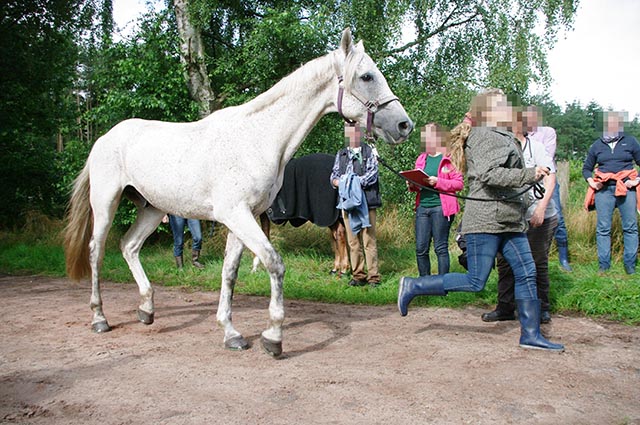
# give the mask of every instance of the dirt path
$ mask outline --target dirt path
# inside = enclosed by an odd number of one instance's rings
[[[287,313],[283,358],[275,361],[260,350],[258,337],[266,325],[268,298],[237,296],[234,305],[234,324],[254,345],[248,352],[232,352],[222,348],[222,331],[214,325],[218,294],[156,287],[156,322],[149,327],[136,322],[137,286],[107,283],[103,292],[105,311],[114,331],[99,336],[90,332],[89,287],[60,279],[33,277],[1,277],[0,286],[0,422],[27,424],[364,424],[640,424],[640,328],[577,318],[557,317],[543,331],[568,347],[563,355],[523,350],[516,345],[520,330],[515,322],[488,324],[479,321],[480,310],[413,309],[407,318],[401,318],[394,307],[362,307],[286,301]]]

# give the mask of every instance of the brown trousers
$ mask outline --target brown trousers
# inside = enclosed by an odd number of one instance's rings
[[[347,213],[343,210],[343,217],[346,229],[349,248],[349,254],[351,265],[353,279],[364,281],[371,283],[380,283],[380,277],[378,267],[378,260],[376,234],[375,228],[376,226],[376,209],[369,209],[369,218],[371,227],[364,228],[356,235],[352,232]],[[365,261],[367,268],[367,272],[365,272]]]

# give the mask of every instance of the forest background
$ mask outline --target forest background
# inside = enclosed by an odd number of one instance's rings
[[[252,0],[248,1],[184,0],[169,1],[160,10],[150,7],[127,37],[115,37],[112,0],[10,0],[0,4],[0,174],[3,180],[0,190],[0,227],[13,229],[24,224],[26,215],[34,210],[59,219],[65,210],[70,185],[96,139],[119,121],[133,117],[172,121],[191,121],[219,108],[247,102],[304,63],[337,47],[342,28],[351,27],[357,39],[361,39],[418,127],[432,121],[452,128],[462,117],[473,94],[484,87],[499,87],[505,90],[515,104],[537,104],[544,110],[545,122],[558,132],[557,160],[581,160],[600,130],[602,106],[596,103],[556,105],[548,96],[530,96],[530,87],[550,85],[546,54],[555,42],[559,31],[571,28],[579,2],[568,0],[507,1],[499,0],[474,1],[414,0],[388,1],[306,1]],[[335,153],[343,144],[341,119],[334,113],[322,119],[296,155],[314,152]],[[397,168],[410,168],[419,150],[419,132],[415,132],[407,143],[393,149],[380,143],[381,155]],[[382,171],[384,201],[409,213],[411,202],[403,183]],[[200,55],[188,52],[187,29],[200,37]],[[130,207],[121,209],[115,225],[128,225],[135,215]],[[633,134],[640,135],[637,116],[626,127]],[[414,36],[409,42],[403,34],[409,26]]]

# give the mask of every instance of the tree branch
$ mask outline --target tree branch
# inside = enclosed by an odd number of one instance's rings
[[[439,27],[425,35],[419,36],[413,41],[409,42],[404,45],[387,51],[386,56],[396,55],[394,54],[400,53],[412,47],[424,42],[430,38],[435,36],[446,31],[451,28],[459,26],[464,25],[472,21],[481,14],[477,11],[472,15],[468,18],[461,21],[457,21],[452,23],[448,23],[452,17],[457,8],[457,6],[445,19],[440,25]]]

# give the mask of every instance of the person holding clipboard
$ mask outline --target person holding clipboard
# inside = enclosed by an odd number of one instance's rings
[[[431,266],[429,253],[432,239],[437,259],[438,269],[438,274],[442,275],[449,272],[450,262],[448,245],[449,233],[455,214],[459,212],[460,208],[456,197],[451,195],[462,190],[464,184],[462,174],[456,170],[447,154],[446,143],[447,135],[440,126],[434,123],[429,123],[421,129],[421,146],[424,151],[416,158],[415,169],[400,172],[407,179],[407,185],[409,190],[416,193],[415,209],[416,215],[415,222],[416,254],[419,276],[431,275]],[[420,187],[419,185],[435,189],[431,190]]]

